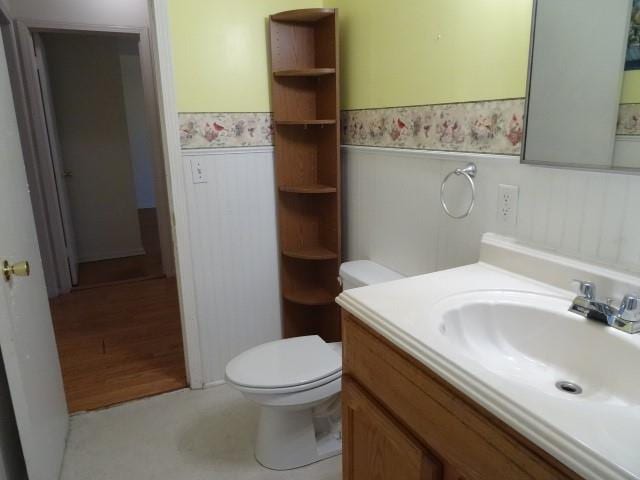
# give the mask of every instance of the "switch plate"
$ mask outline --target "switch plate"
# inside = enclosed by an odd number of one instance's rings
[[[194,184],[207,183],[207,174],[205,165],[203,159],[196,157],[191,158],[192,179]]]
[[[517,223],[519,194],[519,187],[514,185],[508,185],[500,184],[498,191],[498,201],[497,210],[498,222],[503,225],[515,226]]]

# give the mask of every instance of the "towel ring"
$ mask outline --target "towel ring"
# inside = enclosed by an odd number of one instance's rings
[[[474,208],[476,197],[476,189],[474,179],[477,174],[477,168],[474,163],[470,163],[464,168],[459,168],[449,173],[443,180],[440,191],[440,198],[441,204],[446,214],[453,219],[463,219],[470,215]],[[454,173],[456,176],[463,175],[468,182],[471,188],[472,194],[471,202],[467,210],[461,215],[457,216],[451,213],[445,201],[444,196],[447,182]]]

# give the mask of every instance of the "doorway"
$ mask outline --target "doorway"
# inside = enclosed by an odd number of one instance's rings
[[[58,164],[55,179],[67,247],[70,277],[73,287],[82,288],[122,281],[161,277],[163,271],[154,186],[154,172],[149,132],[145,116],[144,96],[137,37],[130,36],[56,33],[35,33],[34,38],[39,66],[38,70],[53,160]]]
[[[46,219],[46,226],[38,231],[43,250],[43,260],[67,403],[71,412],[92,410],[185,387],[187,383],[177,288],[174,272],[166,193],[160,149],[154,147],[154,121],[149,104],[151,86],[145,76],[140,44],[143,36],[135,33],[50,30],[39,28],[21,32],[34,48],[22,56],[33,114],[31,119],[37,150],[31,170],[39,177],[41,188],[33,192],[44,199],[40,217]]]

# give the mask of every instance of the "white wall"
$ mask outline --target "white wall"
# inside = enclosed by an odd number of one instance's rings
[[[184,164],[188,200],[189,222],[194,267],[197,310],[205,383],[210,384],[224,379],[224,369],[228,361],[248,348],[281,337],[280,306],[274,177],[273,148],[240,148],[184,152]],[[192,184],[191,163],[197,159],[201,161],[207,173],[208,183]]]
[[[475,262],[479,256],[479,244],[482,233],[489,231],[511,235],[527,243],[554,250],[560,253],[640,273],[640,223],[637,218],[640,201],[640,176],[547,168],[520,165],[518,158],[510,157],[450,154],[383,149],[347,147],[343,150],[345,223],[345,250],[349,259],[368,258],[408,275],[419,274]],[[478,197],[476,209],[468,219],[454,220],[445,215],[439,203],[440,185],[444,175],[469,161],[476,161],[478,168]],[[520,186],[519,221],[515,229],[499,224],[497,218],[498,186],[502,183]],[[468,198],[468,188],[459,177],[451,181],[450,197],[454,203],[457,191],[461,209]]]
[[[42,34],[46,51],[64,168],[73,174],[66,181],[80,262],[143,254],[137,209],[124,101],[117,37],[98,35],[60,34]]]
[[[147,0],[141,0],[36,0],[10,0],[12,15],[16,18],[24,18],[35,20],[65,23],[76,23],[97,25],[143,27],[148,25]]]
[[[0,357],[0,480],[22,480],[27,478],[15,417],[4,365]]]
[[[141,209],[146,208],[152,208],[156,207],[154,176],[154,166],[152,149],[146,115],[142,74],[140,66],[140,58],[138,44],[138,39],[119,39],[120,61],[125,108],[129,138],[130,153],[132,162],[137,207]]]

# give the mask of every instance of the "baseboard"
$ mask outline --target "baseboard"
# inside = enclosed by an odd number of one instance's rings
[[[96,254],[83,256],[79,256],[78,261],[80,263],[85,263],[105,260],[109,260],[143,255],[147,254],[144,248],[141,247],[139,248],[123,251],[107,252],[100,254]]]
[[[203,389],[207,389],[217,387],[226,384],[226,381],[224,380],[217,380],[219,381],[207,382],[203,385]]]

